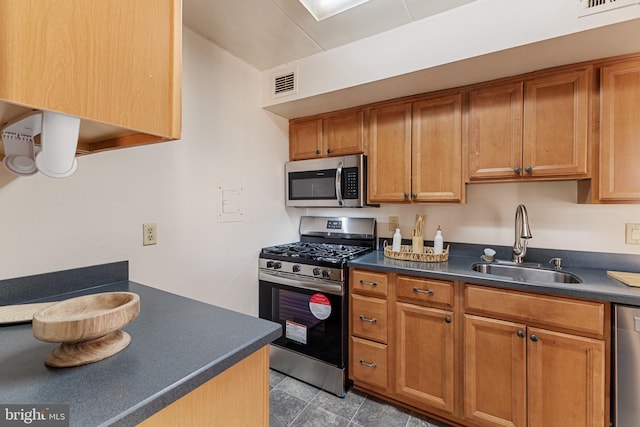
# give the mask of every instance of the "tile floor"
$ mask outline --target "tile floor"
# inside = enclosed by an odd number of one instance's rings
[[[331,426],[352,427],[447,427],[447,425],[427,418],[405,409],[394,406],[373,397],[357,391],[349,390],[345,398],[340,398],[271,369],[270,374],[270,427],[304,426],[317,427],[327,427]]]

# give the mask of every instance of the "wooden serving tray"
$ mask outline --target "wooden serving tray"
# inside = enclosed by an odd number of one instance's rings
[[[629,286],[636,287],[640,287],[640,273],[621,272],[617,271],[607,271],[607,275]]]

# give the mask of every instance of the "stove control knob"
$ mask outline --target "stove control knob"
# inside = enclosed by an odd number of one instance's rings
[[[327,278],[331,276],[331,271],[327,269],[324,269],[322,272],[322,276],[325,278]]]
[[[300,272],[301,268],[300,265],[296,265],[298,264],[294,265],[293,264],[292,271],[298,273],[296,272]]]
[[[317,276],[321,274],[321,273],[320,269],[316,267],[316,268],[312,269],[314,270],[312,271],[314,276]]]
[[[276,269],[280,269],[282,266],[283,265],[279,262],[274,262],[273,264],[273,268]]]
[[[274,262],[272,261],[267,261],[266,266],[268,268],[273,268],[274,264]]]

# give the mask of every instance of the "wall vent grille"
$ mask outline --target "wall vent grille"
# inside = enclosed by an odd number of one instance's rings
[[[640,4],[640,0],[578,0],[578,17],[586,16],[615,9],[632,5],[636,5]]]
[[[292,94],[297,93],[297,80],[295,71],[287,71],[287,72],[280,74],[274,76],[273,81],[273,97],[278,97]]]

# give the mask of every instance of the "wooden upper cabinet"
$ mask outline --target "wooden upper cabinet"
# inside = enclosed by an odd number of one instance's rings
[[[600,133],[599,174],[593,178],[598,181],[596,199],[606,202],[625,201],[640,202],[640,168],[638,164],[640,157],[640,121],[637,116],[640,109],[640,59],[635,59],[603,66],[601,70],[600,109]]]
[[[369,156],[368,160],[369,194],[369,203],[428,202],[460,202],[464,200],[464,186],[462,174],[462,96],[460,92],[451,94],[426,98],[412,103],[400,103],[370,108],[369,113]]]
[[[511,82],[474,90],[469,93],[468,157],[469,161],[469,167],[468,176],[470,180],[501,178],[507,178],[519,176],[522,162],[522,126],[523,104],[523,82]]]
[[[591,83],[592,66],[588,66],[555,74],[541,76],[524,82],[524,109],[523,166],[525,176],[538,177],[587,177],[587,171],[589,94]]]
[[[418,202],[463,202],[464,186],[462,172],[462,94],[458,92],[448,95],[438,96],[413,103],[412,124],[412,200]]]
[[[182,5],[180,0],[76,0],[54,1],[28,0],[3,0],[0,4],[0,77],[0,101],[30,108],[55,111],[77,116],[86,120],[112,125],[139,133],[150,134],[165,139],[178,139],[181,132],[181,61]]]
[[[316,158],[321,157],[322,153],[322,118],[316,118],[308,120],[293,120],[289,122],[289,156],[290,160],[296,160]]]
[[[323,140],[326,153],[329,156],[334,156],[363,153],[364,145],[364,110],[357,110],[327,115],[323,119]]]
[[[517,181],[523,179],[572,179],[588,177],[588,129],[589,93],[591,85],[592,66],[552,73],[545,73],[522,82],[506,82],[471,90],[469,94],[469,119],[467,131],[468,145],[468,178],[471,183],[486,180]]]
[[[368,198],[370,203],[394,203],[410,201],[411,181],[411,103],[398,103],[369,109],[369,126],[368,145],[369,149],[368,164]]]
[[[297,160],[353,154],[359,154],[364,152],[364,111],[360,109],[336,112],[310,118],[296,119],[291,120],[289,126],[290,137],[289,154],[290,160]]]

